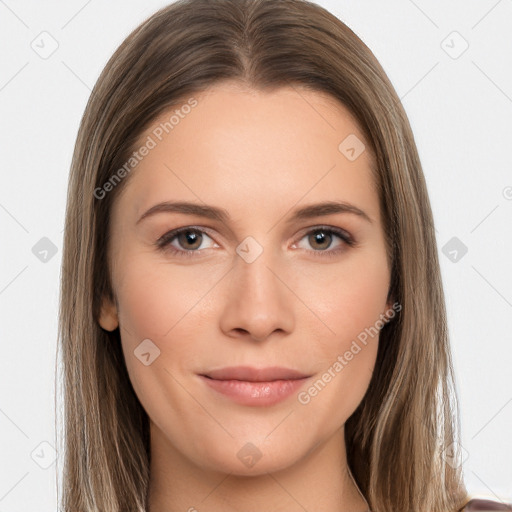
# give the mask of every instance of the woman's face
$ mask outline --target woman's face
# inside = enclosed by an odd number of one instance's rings
[[[152,451],[201,468],[237,474],[255,475],[290,467],[327,441],[343,446],[343,426],[361,401],[369,385],[376,358],[379,337],[374,333],[391,304],[387,300],[390,278],[378,198],[370,169],[371,157],[358,126],[345,108],[327,95],[296,87],[261,93],[224,82],[200,94],[165,113],[140,138],[140,160],[113,207],[110,254],[117,305],[105,303],[99,320],[103,328],[113,330],[119,322],[125,361],[135,391],[151,422]],[[307,378],[283,381],[291,375],[275,373],[266,375],[226,373],[210,379],[218,369],[240,366],[255,368],[281,367],[294,370]],[[314,207],[326,203],[348,203],[364,213]],[[264,384],[236,382],[235,378],[275,382]],[[174,208],[170,204],[179,202],[197,206]],[[165,235],[179,228],[188,228],[180,234]]]

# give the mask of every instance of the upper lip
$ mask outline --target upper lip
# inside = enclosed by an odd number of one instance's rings
[[[238,366],[236,367],[226,367],[209,371],[200,375],[202,375],[217,380],[236,380],[256,382],[266,382],[278,380],[288,380],[305,378],[310,376],[294,369],[282,367],[277,367],[255,368],[247,366]]]

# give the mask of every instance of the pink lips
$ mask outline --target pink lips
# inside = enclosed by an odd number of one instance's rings
[[[199,376],[202,380],[214,390],[221,393],[242,405],[272,405],[285,399],[300,388],[309,376],[296,370],[280,367],[270,367],[259,369],[243,366],[237,367],[228,367],[210,371]]]

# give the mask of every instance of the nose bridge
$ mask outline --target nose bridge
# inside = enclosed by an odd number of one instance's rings
[[[236,291],[239,297],[247,295],[256,302],[264,302],[269,303],[278,299],[282,292],[281,287],[283,286],[275,276],[277,264],[276,253],[270,246],[265,247],[254,238],[249,236],[240,243],[236,250],[238,257],[235,261],[236,287]]]
[[[283,267],[279,264],[278,251],[266,248],[253,237],[247,237],[236,249],[237,254],[235,260],[222,318],[224,332],[243,329],[256,339],[264,339],[277,329],[288,331],[293,328],[293,319],[292,302],[288,296],[290,292],[282,281],[286,282],[286,276],[279,276]]]

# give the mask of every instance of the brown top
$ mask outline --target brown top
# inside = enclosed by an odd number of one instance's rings
[[[486,499],[471,499],[467,504],[462,510],[461,512],[512,512],[512,504]]]

